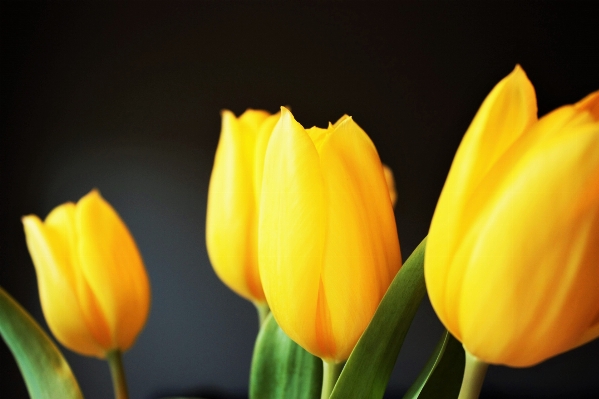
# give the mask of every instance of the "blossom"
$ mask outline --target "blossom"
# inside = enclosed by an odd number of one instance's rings
[[[150,303],[150,286],[143,262],[133,238],[125,225],[113,208],[101,197],[98,191],[93,190],[76,204],[68,202],[55,208],[43,222],[34,214],[22,218],[28,248],[35,267],[42,309],[47,322],[55,337],[66,347],[81,354],[103,358],[113,350],[125,351],[131,346],[146,322]]]
[[[347,359],[360,336],[370,321],[380,301],[401,265],[401,256],[391,201],[381,162],[374,145],[364,131],[350,117],[345,116],[326,129],[315,128],[305,129],[296,121],[288,110],[282,108],[280,119],[272,133],[266,154],[260,208],[259,237],[259,256],[260,272],[267,301],[275,318],[287,335],[311,353],[329,362],[338,362]]]
[[[229,111],[222,112],[222,128],[209,186],[206,222],[206,242],[211,263],[219,278],[236,293],[249,300],[260,303],[265,301],[258,266],[258,217],[264,157],[272,129],[279,118],[279,114],[271,115],[264,111],[250,109],[237,118]]]
[[[458,149],[432,219],[425,256],[425,278],[431,302],[438,316],[449,331],[461,341],[469,352],[484,362],[519,367],[530,366],[589,341],[599,335],[599,92],[595,92],[576,104],[561,107],[538,120],[534,88],[519,65],[492,90],[481,106]]]

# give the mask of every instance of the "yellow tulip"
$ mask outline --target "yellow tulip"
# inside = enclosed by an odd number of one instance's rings
[[[401,257],[394,215],[382,165],[374,145],[364,131],[350,117],[345,116],[327,129],[313,128],[306,130],[296,121],[288,110],[282,108],[281,117],[273,131],[266,155],[260,209],[259,242],[260,272],[267,300],[273,314],[282,329],[296,342],[310,352],[328,362],[340,362],[347,358],[372,317],[381,299],[401,265]]]
[[[561,107],[538,120],[534,88],[519,65],[490,92],[468,129],[456,154],[432,220],[425,256],[425,278],[431,302],[441,321],[472,355],[486,363],[523,367],[530,366],[589,341],[599,335],[599,92],[595,92],[577,104]]]
[[[130,347],[146,322],[150,301],[150,286],[143,262],[132,236],[116,212],[100,195],[98,191],[94,190],[75,203],[66,203],[55,208],[43,222],[34,214],[22,218],[28,248],[36,270],[41,304],[46,321],[56,338],[66,347],[81,354],[103,358],[110,352],[117,350],[124,351]]]
[[[265,302],[258,266],[258,215],[264,156],[270,135],[279,115],[271,115],[265,111],[248,110],[237,119],[229,110],[222,113],[222,128],[209,186],[206,223],[206,240],[209,257],[215,271],[221,280],[234,291],[241,296],[256,303]]]

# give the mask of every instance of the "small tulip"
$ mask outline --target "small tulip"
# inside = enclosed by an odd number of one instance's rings
[[[431,303],[446,328],[463,343],[466,350],[483,362],[518,367],[530,366],[580,345],[599,336],[599,92],[594,93],[575,105],[563,106],[538,120],[534,89],[521,67],[517,68],[497,85],[486,98],[465,135],[456,154],[432,220],[425,256],[425,277]]]
[[[131,347],[146,321],[150,302],[150,286],[143,262],[133,238],[125,225],[113,208],[101,197],[98,191],[94,190],[75,203],[67,203],[56,207],[43,222],[35,214],[23,217],[27,245],[36,270],[41,304],[44,315],[53,334],[65,347],[84,355],[105,358],[108,353],[116,350],[124,351]]]
[[[279,118],[279,114],[271,115],[265,111],[248,110],[237,119],[229,110],[222,113],[222,129],[215,157],[208,194],[206,225],[206,239],[209,258],[215,271],[221,280],[235,292],[241,296],[256,303],[265,302],[258,266],[258,216],[264,157],[272,129]]]
[[[273,131],[266,155],[260,209],[259,242],[260,272],[267,300],[273,314],[282,329],[296,342],[310,352],[328,362],[339,362],[347,359],[360,336],[370,321],[380,301],[401,265],[401,257],[392,205],[381,162],[374,145],[366,134],[348,115],[326,129],[313,128],[306,130],[296,121],[288,110],[282,108],[280,119]]]

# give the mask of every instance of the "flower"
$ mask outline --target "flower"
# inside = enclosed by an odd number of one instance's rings
[[[103,358],[113,350],[124,351],[131,347],[147,319],[150,301],[150,286],[143,262],[133,238],[125,225],[113,208],[101,197],[99,191],[93,190],[74,204],[69,202],[55,208],[43,222],[34,214],[22,218],[28,248],[36,270],[41,304],[46,321],[56,338],[66,347],[81,354]]]
[[[215,271],[221,280],[235,292],[246,299],[259,303],[265,301],[258,266],[258,216],[264,156],[270,135],[279,115],[271,115],[264,111],[250,109],[237,118],[229,111],[223,111],[221,135],[216,153],[209,187],[206,223],[206,240],[209,257]]]
[[[469,352],[486,363],[523,367],[530,366],[589,341],[599,335],[599,92],[594,93],[575,105],[564,106],[537,120],[534,88],[518,65],[514,71],[500,82],[486,98],[465,135],[456,154],[431,223],[425,258],[425,279],[431,302],[437,314],[447,329],[461,341]]]
[[[346,360],[371,319],[380,301],[401,265],[401,257],[393,210],[381,162],[374,146],[364,131],[350,117],[345,116],[326,129],[314,128],[306,130],[296,121],[288,110],[282,108],[280,119],[273,131],[266,155],[260,209],[259,242],[260,273],[267,300],[273,314],[280,326],[293,340],[313,354],[331,363]]]

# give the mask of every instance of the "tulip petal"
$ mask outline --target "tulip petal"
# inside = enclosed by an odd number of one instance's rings
[[[324,190],[317,151],[312,141],[301,125],[295,121],[288,109],[282,108],[280,119],[274,129],[266,152],[260,208],[259,249],[260,259],[260,272],[265,293],[272,312],[281,328],[297,343],[314,354],[314,348],[319,348],[315,329],[325,231],[326,219],[324,197]]]
[[[149,311],[150,295],[149,281],[139,252],[131,234],[114,209],[94,190],[80,200],[77,205],[76,221],[80,239],[79,248],[83,273],[98,301],[112,335],[113,347],[124,351],[130,347],[145,323]]]
[[[91,333],[97,343],[103,348],[107,348],[111,347],[112,342],[111,335],[106,320],[92,291],[83,273],[78,249],[79,245],[76,222],[76,206],[70,202],[54,209],[47,217],[45,221],[45,225],[47,229],[52,231],[61,242],[60,246],[62,262],[62,272],[72,288],[77,298],[78,306],[81,311],[89,333]]]
[[[244,131],[257,132],[264,121],[270,116],[272,116],[268,112],[261,110],[247,109],[238,119],[238,123],[245,125]]]
[[[347,359],[356,342],[370,321],[380,301],[401,265],[401,258],[393,210],[381,162],[374,146],[366,134],[349,116],[341,121],[327,137],[321,147],[320,158],[321,171],[324,182],[327,211],[325,246],[323,264],[321,297],[326,292],[326,305],[330,314],[330,328],[322,328],[333,335],[320,337],[330,349],[336,343],[335,351],[325,356],[338,361]]]
[[[256,135],[240,126],[239,122],[231,112],[225,110],[222,115],[222,129],[209,187],[206,226],[206,238],[209,257],[219,278],[238,294],[250,300],[263,300],[264,296],[259,274],[257,254],[257,209],[254,182],[254,151],[256,151]]]
[[[395,206],[397,199],[397,193],[396,191],[394,175],[392,169],[386,165],[383,164],[383,169],[386,182],[392,206]]]
[[[449,295],[445,294],[448,266],[459,242],[460,238],[464,236],[464,229],[471,224],[470,216],[476,214],[469,209],[464,200],[471,197],[492,166],[506,151],[537,119],[536,99],[533,87],[522,69],[518,65],[511,74],[498,83],[484,101],[464,137],[457,151],[432,220],[428,241],[425,273],[431,301],[437,313],[448,329],[458,337],[457,325],[451,323],[457,318],[445,313],[452,307],[435,305],[444,302]],[[462,273],[455,270],[456,275]]]
[[[588,111],[591,115],[595,121],[599,121],[599,91],[595,91],[587,96],[576,104],[575,105],[576,108],[582,111]]]
[[[573,346],[572,348],[574,348],[580,346],[589,342],[599,337],[599,313],[590,327],[579,339]]]
[[[105,351],[98,344],[89,330],[79,303],[75,286],[75,278],[72,266],[69,262],[71,257],[68,252],[66,240],[56,229],[46,227],[36,215],[30,215],[22,218],[26,236],[27,245],[33,261],[37,275],[40,300],[46,321],[56,338],[65,346],[70,349],[89,356],[103,357]],[[54,210],[54,214],[70,212],[74,204],[66,204]]]
[[[265,155],[272,132],[280,117],[280,113],[276,113],[263,120],[258,129],[256,139],[254,159],[254,183],[255,203],[259,204],[260,202]],[[259,211],[258,206],[256,206],[256,213]]]
[[[599,301],[599,248],[595,245],[599,233],[599,152],[599,126],[588,113],[581,113],[574,107],[563,107],[542,119],[498,161],[479,187],[475,196],[467,204],[478,217],[470,226],[453,260],[447,283],[455,291],[447,296],[457,298],[458,303],[449,306],[459,311],[457,328],[468,350],[484,361],[491,363],[501,362],[512,366],[529,366],[576,346],[596,314]],[[459,265],[485,265],[468,267],[458,272]],[[463,281],[460,285],[454,281],[461,272]],[[503,295],[493,295],[501,290]]]

